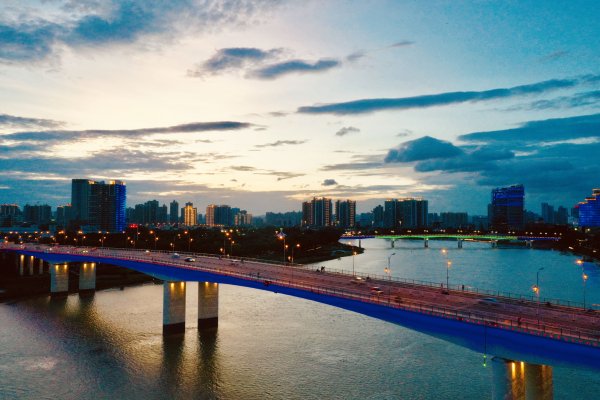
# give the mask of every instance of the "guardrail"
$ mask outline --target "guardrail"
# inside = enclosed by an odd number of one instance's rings
[[[296,264],[292,265],[282,263],[238,257],[224,257],[212,254],[160,251],[149,252],[137,249],[75,247],[48,247],[39,245],[29,246],[0,244],[0,248],[59,254],[85,256],[92,256],[97,258],[129,260],[199,271],[216,273],[225,276],[229,276],[264,284],[308,291],[313,293],[380,305],[392,308],[461,321],[474,324],[520,332],[570,342],[575,342],[595,347],[600,346],[600,330],[575,329],[549,323],[534,323],[511,317],[499,317],[485,311],[469,312],[408,300],[373,294],[368,295],[341,288],[330,288],[317,285],[271,277],[267,278],[231,269],[231,265],[195,265],[184,261],[185,257],[206,258],[217,260],[227,259],[244,260],[244,263],[235,263],[238,268],[246,264],[259,263],[263,265],[284,266],[304,271],[312,271],[314,267]],[[438,284],[395,278],[390,279],[374,277],[369,279],[378,283],[401,283],[419,287],[440,289]],[[467,292],[515,300],[515,297],[502,296],[503,292],[474,289]],[[349,278],[356,276],[341,270],[328,269],[322,272],[327,275],[343,275]],[[151,255],[159,253],[169,255],[178,254],[183,258],[156,259]],[[528,305],[539,307],[539,303],[527,300]],[[450,291],[464,293],[459,288]],[[546,298],[541,301],[546,303]]]

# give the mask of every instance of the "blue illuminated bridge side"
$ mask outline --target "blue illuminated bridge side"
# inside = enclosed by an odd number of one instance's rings
[[[600,316],[598,311],[586,310],[576,304],[547,299],[537,301],[533,298],[509,293],[483,291],[459,285],[444,286],[440,284],[374,276],[354,275],[335,270],[299,265],[284,265],[267,261],[220,257],[216,255],[151,252],[141,250],[10,244],[0,244],[0,252],[14,256],[18,262],[19,257],[42,259],[50,264],[50,274],[59,277],[60,266],[66,263],[105,263],[141,272],[165,281],[164,324],[181,314],[174,290],[185,287],[185,282],[199,282],[199,313],[216,319],[218,291],[210,291],[211,285],[228,284],[269,291],[306,299],[330,305],[403,326],[450,341],[481,353],[539,364],[567,363],[600,369]]]

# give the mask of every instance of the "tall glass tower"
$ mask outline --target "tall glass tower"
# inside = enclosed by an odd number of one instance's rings
[[[524,201],[525,193],[523,185],[514,185],[503,188],[497,188],[492,190],[491,214],[491,222],[493,227],[500,230],[518,230],[523,228],[524,224]]]

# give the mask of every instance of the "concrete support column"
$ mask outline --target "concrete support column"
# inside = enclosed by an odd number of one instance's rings
[[[497,241],[495,240],[493,240],[489,243],[491,243],[491,247],[494,248],[498,247],[497,246]]]
[[[44,262],[44,260],[40,259],[39,258],[38,272],[41,276],[43,274]]]
[[[429,246],[429,239],[425,238],[424,241],[424,248],[428,248]]]
[[[179,333],[184,333],[185,329],[185,318],[186,296],[186,282],[169,282],[165,281],[163,285],[164,290],[163,303],[163,335]]]
[[[533,246],[533,241],[529,240],[527,242],[526,240],[526,245],[528,248],[532,248]]]
[[[96,288],[96,263],[84,263],[80,266],[79,281],[79,295],[82,296],[89,295],[94,293]]]
[[[552,369],[550,366],[531,364],[508,360],[495,356],[492,360],[493,379],[492,392],[492,399],[497,400],[553,400],[553,395]]]
[[[463,240],[459,239],[457,242],[459,250],[460,249],[464,248],[463,247]]]
[[[395,246],[395,240],[391,239],[391,248],[394,248]]]
[[[218,305],[219,287],[218,283],[202,282],[198,282],[198,329],[209,328],[213,328],[218,326]]]
[[[49,264],[50,280],[50,293],[51,297],[64,297],[68,295],[69,283],[69,271],[68,266],[65,262],[64,264]]]

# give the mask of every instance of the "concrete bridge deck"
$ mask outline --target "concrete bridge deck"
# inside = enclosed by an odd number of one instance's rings
[[[114,264],[140,271],[168,281],[202,281],[232,284],[277,292],[333,305],[410,327],[410,321],[426,321],[427,327],[445,335],[455,335],[460,331],[478,335],[485,334],[485,343],[474,347],[483,352],[493,345],[493,333],[510,347],[513,340],[542,348],[545,353],[552,352],[556,346],[575,357],[587,357],[590,362],[600,369],[600,312],[557,302],[536,301],[463,289],[460,285],[447,288],[439,284],[414,283],[393,278],[358,276],[338,271],[299,265],[284,265],[265,261],[222,257],[210,255],[179,253],[178,257],[170,252],[121,249],[2,244],[0,250],[33,256],[53,263],[68,262],[89,262]],[[188,257],[193,257],[195,261],[184,261]]]

